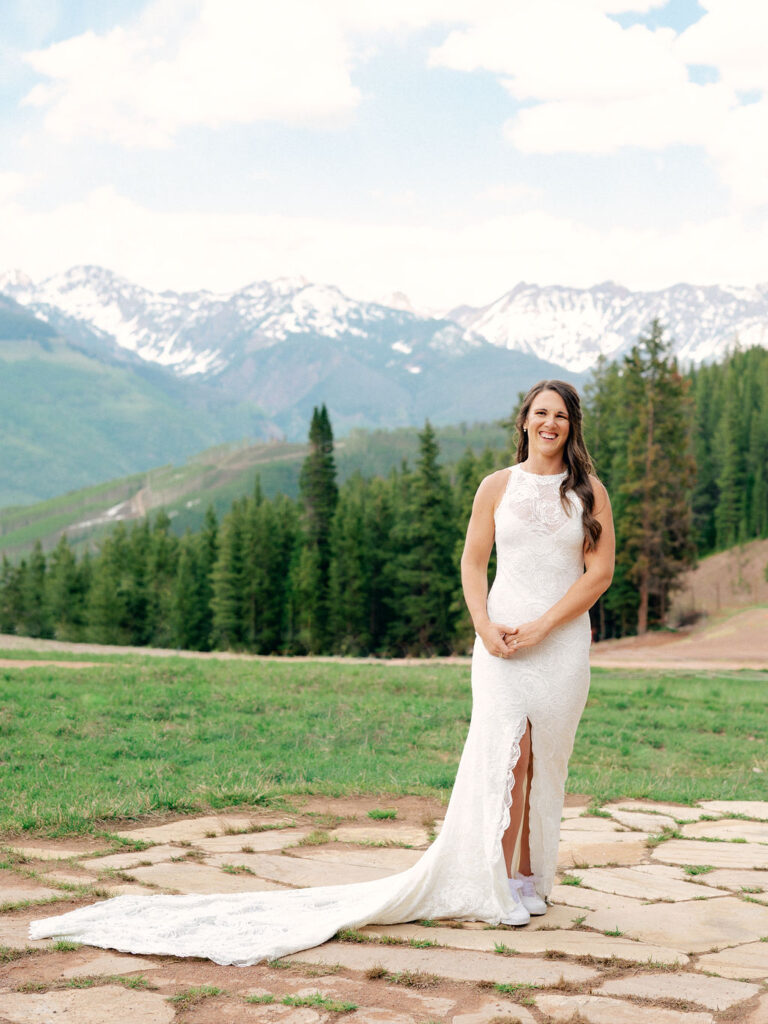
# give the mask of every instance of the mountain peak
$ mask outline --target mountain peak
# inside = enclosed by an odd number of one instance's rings
[[[34,282],[29,276],[19,269],[15,268],[0,274],[0,292],[15,298],[18,293],[23,293],[33,290],[35,286]]]
[[[356,344],[377,344],[385,336],[392,352],[402,354],[424,344],[459,352],[483,343],[526,353],[577,373],[590,369],[601,354],[613,359],[627,350],[657,317],[669,331],[681,362],[700,362],[720,358],[738,335],[742,344],[768,346],[768,285],[750,287],[678,284],[656,291],[636,292],[610,280],[586,288],[521,282],[484,307],[457,306],[441,315],[416,309],[402,292],[391,293],[376,303],[352,299],[335,285],[314,283],[299,274],[254,282],[231,293],[151,291],[97,265],[79,265],[36,284],[19,269],[0,276],[0,290],[66,333],[79,325],[111,338],[146,361],[167,366],[180,376],[220,374],[246,351],[270,347],[296,337],[311,339],[359,339]]]

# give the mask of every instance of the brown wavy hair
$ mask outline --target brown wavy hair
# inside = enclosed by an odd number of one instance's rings
[[[516,462],[521,463],[527,459],[529,451],[528,436],[523,426],[535,398],[544,390],[553,390],[562,398],[569,416],[569,430],[563,455],[566,475],[560,486],[560,497],[566,511],[570,516],[570,504],[566,493],[572,489],[581,500],[587,550],[595,550],[602,531],[601,523],[594,517],[595,495],[589,474],[594,472],[593,462],[583,439],[581,402],[577,391],[571,384],[560,380],[543,380],[534,385],[525,396],[516,417],[515,424],[518,435]]]

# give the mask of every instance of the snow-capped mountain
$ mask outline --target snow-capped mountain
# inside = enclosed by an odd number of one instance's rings
[[[654,292],[633,292],[609,281],[585,290],[554,285],[546,287],[522,283],[485,308],[458,307],[446,316],[496,345],[527,352],[575,371],[590,370],[601,353],[611,359],[626,352],[655,317],[660,320],[673,340],[676,353],[683,364],[706,362],[721,358],[737,338],[743,346],[757,345],[768,347],[768,284],[752,288],[718,286],[702,287],[680,284]]]
[[[408,357],[414,350],[414,330],[423,337],[422,323],[429,322],[432,347],[482,344],[455,325],[447,325],[415,313],[401,294],[398,306],[352,300],[335,287],[314,284],[299,276],[254,283],[233,293],[149,291],[101,267],[81,265],[36,284],[19,270],[0,276],[0,290],[55,327],[59,317],[84,323],[146,360],[172,368],[177,375],[215,375],[224,371],[243,350],[253,351],[268,348],[293,336],[317,336],[325,338],[367,338],[384,332],[399,334],[391,342],[393,357],[402,362],[410,373],[420,370]]]
[[[143,359],[169,368],[177,375],[225,379],[257,353],[299,338],[327,339],[357,351],[375,348],[379,365],[416,376],[437,359],[456,359],[485,345],[520,352],[579,374],[591,368],[601,353],[610,358],[623,355],[656,316],[667,328],[683,364],[720,359],[737,338],[742,345],[768,345],[768,284],[750,288],[680,284],[655,292],[634,292],[608,281],[588,289],[520,284],[485,308],[459,306],[440,317],[416,310],[401,292],[377,302],[357,301],[333,286],[314,284],[299,277],[257,282],[232,293],[149,291],[99,266],[76,267],[36,284],[19,270],[0,276],[0,290],[70,337],[76,324],[106,338]]]

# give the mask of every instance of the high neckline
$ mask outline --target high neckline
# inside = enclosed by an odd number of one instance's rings
[[[567,469],[555,474],[546,474],[536,473],[523,469],[522,464],[518,463],[511,467],[517,469],[524,474],[530,476],[540,479],[560,479],[567,475],[568,470]]]

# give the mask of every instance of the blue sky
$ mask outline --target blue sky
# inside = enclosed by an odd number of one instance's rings
[[[768,6],[760,0],[310,0],[101,0],[5,0],[1,67],[0,268],[18,267],[37,278],[86,262],[100,263],[150,287],[234,289],[257,279],[294,274],[337,285],[355,297],[376,298],[403,291],[418,305],[435,308],[490,301],[522,280],[587,286],[610,278],[633,288],[656,288],[677,282],[752,284],[768,280],[768,61]]]

